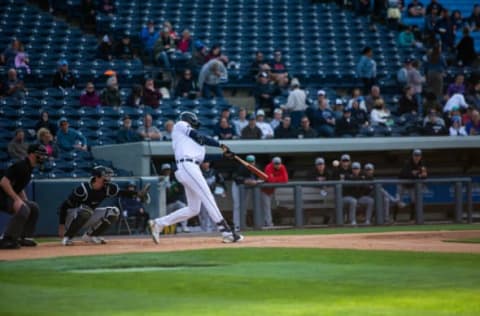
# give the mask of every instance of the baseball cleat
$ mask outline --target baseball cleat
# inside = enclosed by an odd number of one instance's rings
[[[243,235],[235,233],[229,232],[225,232],[223,233],[222,234],[223,239],[223,243],[233,243],[242,241],[244,239]]]
[[[73,245],[73,241],[72,239],[68,237],[64,237],[62,241],[62,245],[66,246],[70,246]]]
[[[82,236],[82,239],[84,242],[96,244],[105,244],[107,243],[104,239],[103,237],[95,236],[91,236],[86,233]]]
[[[37,242],[34,239],[30,238],[22,238],[18,240],[18,242],[21,246],[26,247],[33,247],[37,246]]]
[[[149,220],[148,222],[150,230],[151,235],[154,242],[154,243],[159,244],[160,239],[160,235],[161,229],[156,223],[154,220]]]

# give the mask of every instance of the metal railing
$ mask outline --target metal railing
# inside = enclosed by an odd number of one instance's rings
[[[347,186],[370,185],[374,185],[375,215],[375,224],[380,225],[385,223],[384,214],[382,190],[384,184],[394,184],[396,185],[413,184],[415,189],[415,212],[416,224],[424,224],[424,205],[422,188],[427,184],[432,183],[454,183],[454,202],[455,206],[454,217],[454,223],[462,223],[463,209],[464,205],[463,192],[464,186],[466,186],[467,222],[472,224],[472,213],[473,209],[472,194],[472,179],[467,177],[456,177],[454,178],[436,178],[420,180],[384,179],[353,181],[344,180],[316,182],[318,181],[294,181],[286,183],[264,183],[248,188],[253,190],[253,220],[254,228],[258,229],[263,226],[263,211],[260,205],[260,193],[262,188],[270,188],[289,187],[293,188],[295,219],[295,226],[300,228],[304,226],[304,214],[302,196],[302,187],[329,187],[333,186],[335,189],[335,225],[344,225],[343,198],[343,187]],[[239,185],[240,193],[240,226],[243,230],[246,226],[246,206],[245,193],[246,187],[243,185]]]

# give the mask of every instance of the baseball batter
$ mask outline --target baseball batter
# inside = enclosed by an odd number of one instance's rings
[[[202,204],[204,205],[210,217],[216,225],[218,230],[222,233],[223,242],[227,243],[236,242],[243,240],[243,236],[232,231],[220,212],[213,195],[200,169],[199,165],[203,162],[205,155],[205,145],[222,148],[227,158],[233,158],[233,154],[226,145],[222,144],[210,137],[198,134],[197,129],[200,124],[196,115],[191,112],[182,112],[180,115],[180,120],[174,125],[172,133],[172,145],[177,165],[176,178],[184,185],[187,202],[187,206],[176,211],[166,216],[149,221],[152,236],[155,243],[159,243],[159,236],[164,227],[184,221],[199,214]]]

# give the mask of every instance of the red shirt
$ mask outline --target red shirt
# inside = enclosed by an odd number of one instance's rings
[[[178,43],[177,48],[183,53],[185,53],[189,51],[190,49],[190,39],[184,39],[182,38]]]
[[[267,178],[266,182],[271,183],[284,183],[288,182],[288,174],[286,169],[284,165],[282,163],[278,169],[275,168],[273,162],[271,162],[265,167],[264,171],[268,176],[268,180]],[[275,189],[273,188],[263,188],[262,191],[263,192],[269,195],[273,194]]]

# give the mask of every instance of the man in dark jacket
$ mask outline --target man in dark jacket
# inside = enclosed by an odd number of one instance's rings
[[[76,79],[73,74],[69,71],[68,64],[69,63],[65,60],[63,59],[58,62],[58,69],[54,76],[53,81],[53,86],[57,88],[64,89],[75,88],[76,80]]]
[[[297,138],[297,134],[295,130],[291,125],[291,119],[289,116],[285,116],[282,120],[282,121],[276,129],[275,127],[274,134],[274,138],[280,138],[278,139],[285,138]]]
[[[356,121],[351,117],[351,110],[347,108],[346,107],[343,111],[343,117],[336,122],[336,133],[338,136],[347,137],[354,137],[358,132],[358,125]]]

